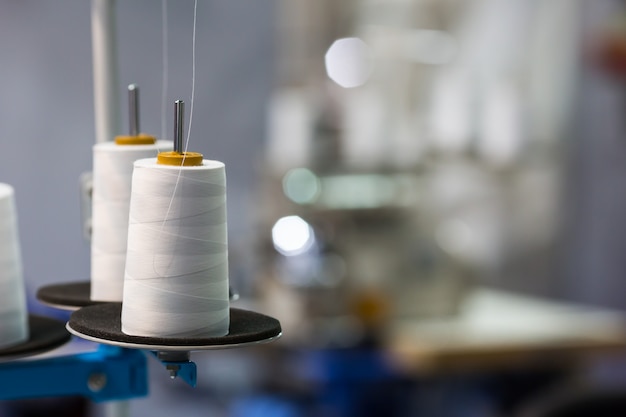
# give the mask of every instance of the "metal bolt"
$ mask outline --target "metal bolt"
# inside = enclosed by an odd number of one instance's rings
[[[102,373],[94,373],[89,376],[87,383],[88,388],[93,392],[98,392],[102,390],[106,386],[107,382],[107,378],[106,374]]]
[[[177,377],[178,371],[179,369],[180,371],[180,366],[178,365],[167,365],[166,368],[169,371],[171,380],[172,379],[174,379]]]

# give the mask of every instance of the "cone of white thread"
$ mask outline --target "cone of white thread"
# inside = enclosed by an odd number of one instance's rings
[[[28,316],[23,278],[23,271],[17,223],[17,219],[13,187],[6,184],[0,184],[0,348],[5,348],[25,341],[29,338],[28,325]]]
[[[121,322],[123,332],[129,335],[160,338],[177,337],[199,338],[224,336],[228,333],[229,323],[227,223],[226,218],[226,181],[224,164],[218,161],[204,160],[201,166],[184,166],[158,165],[155,159],[144,159],[135,162],[132,183],[125,278]]]
[[[90,298],[95,301],[122,302],[127,237],[133,163],[138,159],[153,157],[160,151],[172,150],[172,141],[160,141],[150,145],[118,145],[113,142],[98,143],[93,148],[93,183],[92,206],[91,267],[91,291]]]

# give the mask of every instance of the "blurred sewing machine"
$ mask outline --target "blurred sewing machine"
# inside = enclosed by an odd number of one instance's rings
[[[551,293],[558,261],[563,195],[563,144],[555,139],[563,133],[562,107],[570,85],[564,82],[554,83],[551,90],[524,92],[522,82],[507,69],[514,65],[530,79],[541,84],[552,81],[555,74],[536,71],[542,60],[525,60],[526,54],[551,54],[540,41],[545,35],[554,43],[567,44],[573,25],[568,19],[558,28],[546,27],[525,50],[514,47],[530,27],[516,26],[516,35],[503,41],[489,35],[516,20],[524,5],[506,8],[489,8],[474,14],[449,2],[381,2],[372,0],[357,4],[346,2],[311,5],[304,2],[285,4],[290,20],[283,22],[278,68],[280,83],[269,108],[269,139],[256,211],[261,248],[262,277],[256,285],[271,312],[282,319],[287,338],[329,346],[353,344],[364,332],[393,317],[425,318],[455,315],[466,294],[478,283],[539,293]],[[562,94],[561,100],[535,106],[547,94]],[[554,67],[565,69],[568,57],[550,61]],[[541,12],[551,14],[563,12],[557,7]],[[493,52],[477,59],[482,50]]]

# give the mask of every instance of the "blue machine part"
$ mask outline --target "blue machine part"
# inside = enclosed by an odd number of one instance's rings
[[[111,346],[101,345],[97,351],[37,360],[22,360],[0,364],[0,399],[5,400],[29,398],[68,396],[79,395],[97,402],[128,399],[146,396],[148,392],[148,378],[146,358],[142,351]]]

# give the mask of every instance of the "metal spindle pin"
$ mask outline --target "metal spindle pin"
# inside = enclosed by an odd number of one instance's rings
[[[183,128],[184,120],[184,101],[180,100],[175,100],[175,109],[174,132],[174,140],[173,151],[179,153],[183,153],[183,134],[184,126]]]
[[[130,84],[128,87],[129,111],[129,134],[132,136],[138,136],[140,131],[139,120],[139,87],[135,84]]]

